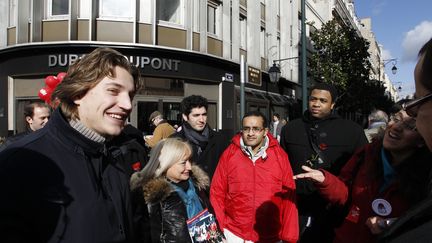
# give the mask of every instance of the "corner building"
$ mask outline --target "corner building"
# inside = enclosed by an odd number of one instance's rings
[[[240,128],[240,64],[242,55],[246,63],[245,110],[260,110],[269,117],[276,112],[284,118],[288,118],[299,112],[301,100],[301,82],[299,78],[299,42],[301,27],[300,0],[121,0],[0,0],[0,136],[6,136],[25,130],[23,108],[27,103],[38,99],[37,93],[44,85],[44,77],[66,71],[69,65],[96,47],[111,47],[121,52],[134,64],[140,68],[145,85],[134,98],[130,122],[145,133],[151,133],[148,122],[148,117],[152,111],[159,109],[171,124],[179,124],[181,120],[179,104],[183,97],[193,94],[199,94],[209,99],[208,121],[211,127],[231,135]],[[307,18],[313,21],[307,26],[307,31],[313,31],[312,22],[317,26],[331,18],[332,6],[336,4],[346,7],[344,1],[332,1],[316,0],[307,2]],[[271,83],[267,71],[275,59],[293,58],[279,63],[283,77],[277,83]]]

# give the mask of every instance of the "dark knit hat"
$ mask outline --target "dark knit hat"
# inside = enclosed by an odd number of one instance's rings
[[[163,115],[158,111],[154,111],[154,112],[150,114],[149,118],[149,122],[152,122],[156,117],[161,116]]]

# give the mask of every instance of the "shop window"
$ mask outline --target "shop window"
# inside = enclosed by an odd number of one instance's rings
[[[67,18],[69,14],[69,0],[48,0],[48,18],[51,19],[63,18]]]
[[[208,1],[207,10],[207,32],[216,36],[220,36],[221,34],[221,24],[222,26],[221,15],[222,11],[221,10],[221,4],[218,2],[212,1]]]
[[[160,22],[164,22],[168,24],[172,24],[184,26],[184,0],[157,0],[156,2],[157,14],[157,18]]]
[[[131,0],[124,0],[120,1],[116,0],[101,0],[100,3],[100,15],[99,13],[100,18],[111,19],[128,20],[132,20],[134,15],[135,14],[133,10],[135,5],[135,1]]]

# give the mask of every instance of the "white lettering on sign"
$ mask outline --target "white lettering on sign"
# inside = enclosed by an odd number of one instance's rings
[[[132,64],[139,68],[143,69],[148,66],[155,70],[166,70],[173,71],[177,72],[180,64],[181,64],[181,60],[162,58],[153,57],[137,56],[128,56],[130,57],[125,56]],[[60,54],[56,55],[48,55],[48,67],[54,67],[58,66],[62,67],[66,67],[75,63],[78,59],[82,58],[85,54],[81,55],[73,54]]]

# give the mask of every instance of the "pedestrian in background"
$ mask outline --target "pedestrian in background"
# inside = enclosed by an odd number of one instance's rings
[[[51,109],[46,103],[37,101],[27,104],[24,108],[24,115],[26,127],[25,131],[17,134],[8,138],[0,148],[0,151],[4,149],[7,145],[27,135],[44,127],[48,121],[50,117],[51,113]]]
[[[150,123],[155,126],[154,130],[153,135],[149,135],[144,137],[146,144],[151,148],[152,148],[161,140],[165,138],[167,138],[175,132],[175,130],[173,126],[171,126],[165,119],[164,120],[162,115],[159,111],[155,111],[150,115],[149,120]]]
[[[386,128],[388,121],[388,117],[387,113],[381,110],[375,109],[369,114],[368,119],[368,128],[364,130],[367,138],[369,142],[372,142],[375,138],[379,138],[382,135]]]
[[[280,136],[282,128],[286,123],[284,125],[283,121],[280,120],[280,116],[278,113],[274,113],[273,116],[272,123],[270,123],[270,133],[273,137],[277,139],[278,142],[280,142]]]

